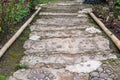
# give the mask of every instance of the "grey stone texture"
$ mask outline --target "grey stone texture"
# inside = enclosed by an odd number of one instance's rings
[[[90,80],[117,80],[115,72],[110,68],[106,68],[104,69],[100,63],[104,60],[113,59],[117,59],[116,55],[113,53],[113,49],[110,48],[110,43],[108,39],[103,36],[104,33],[100,30],[96,28],[94,24],[90,23],[87,13],[92,12],[92,5],[85,4],[81,3],[84,1],[80,0],[62,0],[60,1],[43,5],[39,5],[42,7],[42,11],[39,13],[40,19],[38,16],[38,18],[30,27],[31,32],[28,40],[26,40],[23,46],[25,50],[25,56],[23,56],[20,62],[20,64],[22,64],[27,65],[29,69],[23,69],[19,70],[14,73],[13,72],[13,76],[10,76],[8,80]],[[87,70],[84,71],[85,67],[83,66],[87,66]],[[93,65],[95,61],[97,65]],[[91,61],[91,64],[87,63]],[[93,70],[97,68],[97,70],[93,71]],[[71,70],[71,67],[68,66],[73,66]]]

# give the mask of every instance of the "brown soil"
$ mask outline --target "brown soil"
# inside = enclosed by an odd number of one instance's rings
[[[115,8],[114,10],[109,8],[107,8],[109,7],[105,5],[103,6],[102,4],[102,7],[97,6],[96,8],[95,6],[94,13],[105,25],[115,36],[116,34],[116,36],[120,41],[120,22],[116,17],[117,14],[115,12]]]

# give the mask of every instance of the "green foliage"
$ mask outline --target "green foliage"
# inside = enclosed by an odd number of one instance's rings
[[[118,20],[120,20],[120,0],[116,0],[115,5],[115,15]]]
[[[15,67],[16,70],[23,69],[27,69],[28,68],[27,65],[23,64],[19,64],[21,65],[16,65],[16,69]]]
[[[57,0],[32,0],[32,5],[35,6],[39,4],[42,4],[50,2],[59,1]]]
[[[0,75],[0,80],[7,80],[7,76],[4,75]]]
[[[30,14],[30,10],[31,6],[30,8],[30,2],[29,2],[25,0],[20,0],[16,2],[17,1],[13,1],[9,0],[5,3],[0,3],[0,39],[1,37],[0,42],[2,38],[1,36],[5,35],[9,35],[7,34],[11,33],[11,25],[13,27],[15,25],[19,22],[23,20],[24,18]]]
[[[120,0],[116,0],[115,7],[116,9],[120,9]]]
[[[23,2],[24,4],[23,0],[20,0],[22,1],[17,4],[16,5],[18,9],[18,10],[14,16],[14,23],[15,25],[18,21],[19,22],[24,18],[30,14],[30,4],[28,3],[25,8],[23,7],[22,6]],[[13,10],[14,12],[14,9]]]

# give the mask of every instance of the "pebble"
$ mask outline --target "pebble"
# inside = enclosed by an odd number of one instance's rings
[[[100,77],[103,78],[108,78],[109,77],[107,73],[100,73]]]
[[[103,68],[98,68],[98,72],[102,72],[103,70]]]
[[[55,78],[53,74],[47,70],[43,70],[39,69],[41,70],[32,70],[28,76],[27,76],[29,80],[53,80]]]
[[[99,77],[99,73],[98,72],[94,72],[90,74],[92,75],[90,76],[95,77]]]
[[[99,78],[97,77],[95,77],[90,80],[99,80]]]
[[[74,80],[81,80],[80,77],[81,76],[76,76],[75,75]]]
[[[116,80],[116,76],[112,69],[110,68],[106,68],[108,67],[104,68],[101,67],[96,70],[90,73],[90,80]]]

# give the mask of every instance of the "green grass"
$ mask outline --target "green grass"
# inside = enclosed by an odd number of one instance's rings
[[[23,69],[28,69],[28,66],[24,64],[20,64],[16,65],[16,69],[15,67],[16,70]]]
[[[41,4],[45,3],[58,1],[59,0],[40,0],[40,3],[43,3]]]
[[[0,80],[7,80],[7,76],[5,75],[0,75]]]
[[[55,2],[60,0],[36,0],[32,2],[34,3],[33,4],[34,6],[38,4],[44,4],[50,2]]]
[[[30,33],[30,30],[28,29],[26,29],[22,34],[14,43],[8,50],[1,59],[0,62],[0,66],[1,70],[0,71],[1,78],[0,78],[0,80],[4,80],[5,79],[1,79],[2,78],[3,78],[5,77],[1,75],[7,74],[8,77],[10,75],[18,69],[26,68],[26,66],[24,65],[18,65],[21,59],[24,55],[24,51],[25,51],[23,48],[24,42],[27,40]]]

